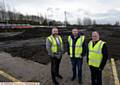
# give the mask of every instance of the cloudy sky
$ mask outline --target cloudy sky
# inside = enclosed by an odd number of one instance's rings
[[[77,22],[77,18],[79,18],[83,19],[85,17],[89,17],[93,19],[97,20],[98,23],[115,23],[116,20],[120,20],[120,0],[4,0],[5,2],[6,4],[6,8],[13,9],[24,14],[29,14],[38,15],[42,14],[44,16],[48,17],[49,19],[53,19],[57,20],[64,21],[64,11],[68,12],[67,13],[67,20],[72,23],[76,23]],[[0,1],[2,2],[3,0],[1,0]]]

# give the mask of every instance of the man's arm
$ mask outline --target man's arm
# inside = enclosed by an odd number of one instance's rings
[[[63,43],[61,49],[63,55],[64,53],[64,43]],[[62,37],[62,41],[64,42],[63,39]]]
[[[88,56],[89,58],[89,49],[87,44],[86,48],[87,46],[86,52],[87,62],[87,64],[89,60]]]
[[[52,56],[51,48],[51,44],[49,40],[48,39],[47,37],[46,39],[46,49],[48,53],[49,56]]]
[[[103,57],[103,58],[100,65],[100,69],[103,70],[106,63],[108,59],[108,51],[106,43],[103,45],[102,51]]]
[[[70,52],[69,49],[70,51],[69,46],[69,42],[67,40],[67,54],[70,55]]]
[[[83,58],[86,54],[87,49],[85,48],[87,48],[86,41],[85,39],[82,45],[83,50],[81,55]]]

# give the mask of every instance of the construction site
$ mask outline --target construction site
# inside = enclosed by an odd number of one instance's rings
[[[40,82],[40,85],[52,85],[50,66],[50,59],[47,53],[45,45],[46,37],[51,34],[51,29],[53,28],[44,28],[36,27],[38,28],[30,29],[14,29],[14,32],[3,32],[3,30],[1,30],[0,37],[0,81],[3,82]],[[119,41],[120,33],[120,27],[118,26],[87,26],[85,27],[79,27],[79,29],[83,32],[86,37],[87,42],[88,41],[91,39],[91,35],[92,31],[97,30],[101,35],[101,39],[105,40],[107,42],[109,51],[109,59],[106,66],[105,65],[105,69],[103,72],[103,85],[115,85],[115,83],[114,75],[112,66],[111,62],[111,58],[113,58],[115,62],[115,64],[117,71],[118,79],[120,80],[120,56],[119,52],[120,44],[119,46],[120,40]],[[63,74],[63,80],[59,80],[60,84],[61,85],[77,85],[77,81],[71,82],[70,79],[72,75],[71,65],[70,61],[69,56],[65,53],[62,58],[61,64],[60,67],[60,72],[62,76]],[[86,85],[90,85],[91,81],[90,80],[90,73],[89,68],[86,61],[86,57],[84,57],[83,66],[83,84]],[[61,36],[63,37],[64,45],[65,50],[66,48],[67,36],[72,33],[71,32],[72,27],[67,27],[69,28],[59,28]],[[116,84],[116,85],[120,85],[118,84]]]
[[[101,73],[102,79],[101,83],[104,85],[120,85],[120,16],[119,18],[120,12],[120,0],[113,1],[115,0],[73,0],[35,0],[37,1],[29,0],[0,0],[0,85],[53,85],[53,75],[51,75],[52,71],[52,60],[46,48],[46,40],[48,36],[52,34],[51,31],[53,27],[58,28],[59,33],[63,40],[64,53],[61,60],[60,66],[60,70],[56,76],[58,77],[60,71],[60,75],[62,75],[63,79],[56,78],[60,85],[93,85],[92,73],[90,67],[87,62],[87,51],[85,56],[79,55],[83,57],[82,76],[81,84],[78,83],[79,78],[78,76],[76,80],[72,81],[71,80],[73,72],[72,69],[73,68],[72,59],[67,52],[67,48],[68,36],[72,33],[72,29],[75,28],[86,37],[85,38],[86,47],[91,39],[92,41],[92,32],[96,31],[96,32],[100,33],[100,40],[107,42],[108,53],[108,57],[107,62],[103,70],[97,67],[97,71]],[[100,56],[102,61],[103,57],[101,47],[100,49],[101,44],[100,43],[98,50],[93,50],[93,53],[98,55],[99,53],[97,51],[101,50],[102,57]],[[77,47],[81,47],[76,45],[77,39],[71,46],[73,51]],[[57,44],[61,44],[60,40],[56,38],[56,49],[58,46]],[[95,56],[96,59],[93,59],[94,62],[99,61]],[[98,83],[100,79],[98,80],[93,81]],[[74,57],[78,54],[73,53]],[[95,75],[94,73],[94,77],[100,74]],[[78,42],[82,43],[82,40]],[[73,44],[75,44],[75,48]],[[85,49],[87,50],[87,46]],[[78,74],[79,76],[79,70]],[[91,47],[92,49],[92,44]],[[54,84],[57,85],[59,84]],[[79,69],[79,65],[78,68]]]

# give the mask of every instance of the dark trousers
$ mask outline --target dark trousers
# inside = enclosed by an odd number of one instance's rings
[[[73,59],[71,57],[72,66],[73,76],[75,79],[76,75],[76,68],[77,66],[78,78],[80,80],[82,80],[82,67],[83,59],[82,58],[80,59],[75,59],[77,58]]]
[[[61,60],[61,59],[62,58],[58,59],[54,57],[52,57],[51,60],[51,74],[53,82],[56,81],[56,76],[59,75],[59,68]]]
[[[91,76],[92,85],[102,85],[102,70],[98,70],[100,69],[92,66],[90,66]]]

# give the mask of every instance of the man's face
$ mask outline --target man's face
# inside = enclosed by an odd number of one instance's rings
[[[52,34],[55,35],[59,34],[58,33],[58,29],[57,28],[53,28],[52,30]]]
[[[94,42],[99,40],[99,33],[97,32],[93,32],[92,35],[92,41]]]
[[[72,32],[73,36],[78,36],[78,32],[79,34],[78,29],[73,29]]]

